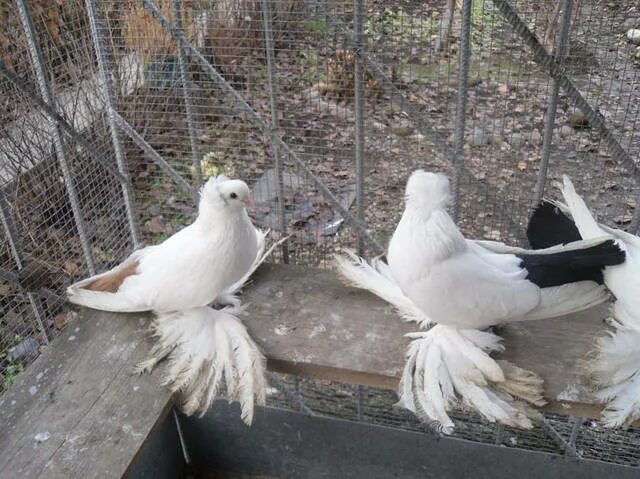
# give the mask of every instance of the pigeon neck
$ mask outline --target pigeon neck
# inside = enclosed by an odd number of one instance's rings
[[[228,222],[235,217],[239,217],[236,211],[232,211],[228,208],[223,206],[216,206],[201,202],[199,206],[199,213],[195,223],[200,226],[206,231],[209,231],[217,225]]]
[[[422,202],[417,201],[413,201],[408,201],[406,205],[406,213],[411,217],[415,219],[419,219],[425,221],[430,219],[433,214],[440,210],[432,207],[434,205],[429,205]]]

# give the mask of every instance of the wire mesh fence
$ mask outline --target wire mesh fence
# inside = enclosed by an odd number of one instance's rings
[[[524,430],[486,422],[478,414],[458,409],[451,415],[457,426],[452,437],[505,447],[516,448],[596,460],[631,466],[640,466],[640,432],[636,427],[625,430],[613,430],[602,427],[595,421],[546,413],[532,430]],[[337,418],[417,432],[434,433],[407,410],[394,407],[398,397],[390,391],[323,380],[317,380],[289,375],[279,375],[278,380],[271,383],[278,386],[268,389],[267,405],[314,415]],[[306,410],[300,407],[301,400]]]
[[[337,0],[108,0],[0,0],[0,220],[0,370],[3,389],[75,315],[63,298],[66,285],[92,272],[111,268],[138,244],[159,242],[191,221],[196,213],[194,195],[202,180],[218,173],[245,179],[253,189],[256,225],[292,237],[274,260],[329,267],[331,253],[342,246],[358,247],[370,255],[382,251],[401,213],[400,200],[408,173],[417,168],[441,171],[455,179],[457,220],[466,236],[520,242],[533,202],[543,194],[555,196],[552,182],[567,172],[602,221],[635,231],[640,217],[639,128],[640,48],[626,38],[626,30],[640,27],[640,12],[636,2],[496,0],[429,1]]]

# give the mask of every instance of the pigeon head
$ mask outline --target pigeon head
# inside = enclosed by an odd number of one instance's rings
[[[211,178],[206,182],[201,191],[201,206],[211,206],[217,209],[224,209],[227,211],[239,211],[248,206],[252,206],[253,203],[250,197],[250,192],[246,183],[240,180],[232,180],[222,176],[217,176]]]
[[[446,208],[451,199],[449,183],[447,177],[441,174],[428,172],[421,169],[412,172],[407,183],[405,193],[406,202],[407,206],[431,211]]]

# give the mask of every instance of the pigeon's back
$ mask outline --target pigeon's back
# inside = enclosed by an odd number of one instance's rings
[[[509,318],[523,316],[538,305],[540,297],[539,288],[524,279],[526,272],[519,267],[517,257],[510,255],[480,254],[470,247],[443,206],[430,211],[408,204],[390,242],[388,254],[389,265],[393,275],[403,291],[427,316],[439,323],[466,328],[480,328],[500,323]]]
[[[247,217],[245,221],[233,221],[220,223],[213,230],[205,232],[199,229],[197,224],[191,225],[169,239],[141,260],[138,274],[127,278],[121,289],[122,294],[134,301],[140,301],[149,305],[149,309],[160,312],[173,311],[203,306],[211,303],[226,288],[241,278],[251,266],[257,253],[257,239],[255,229]]]

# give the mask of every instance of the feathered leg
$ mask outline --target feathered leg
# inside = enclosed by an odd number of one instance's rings
[[[224,380],[227,390],[227,396],[230,401],[239,400],[242,411],[241,419],[249,425],[253,418],[254,403],[263,404],[265,399],[264,357],[247,332],[242,322],[227,310],[216,310],[205,307],[181,312],[157,316],[152,325],[157,343],[153,346],[149,358],[137,365],[136,372],[142,372],[150,370],[161,360],[168,357],[167,364],[162,376],[162,383],[172,390],[181,394],[182,400],[181,407],[186,414],[190,415],[198,411],[202,414],[208,410],[219,391]]]
[[[427,422],[436,423],[435,429],[450,435],[454,426],[447,412],[457,404],[464,404],[479,412],[490,422],[497,421],[513,427],[532,428],[530,418],[536,414],[521,400],[537,406],[545,404],[542,395],[542,380],[535,374],[517,367],[505,361],[496,362],[486,353],[502,349],[497,336],[474,330],[459,330],[442,325],[438,325],[426,332],[408,334],[413,340],[408,349],[407,361],[400,384],[398,405],[409,409]]]
[[[408,347],[405,365],[398,389],[399,401],[397,406],[407,408],[442,433],[450,434],[455,426],[447,413],[456,405],[463,403],[478,411],[490,421],[498,421],[511,426],[532,428],[530,418],[536,415],[524,402],[539,406],[545,404],[542,387],[543,381],[536,375],[505,361],[496,361],[489,356],[491,352],[503,350],[500,336],[476,330],[460,330],[437,324],[428,331],[408,334],[413,340]],[[388,302],[397,309],[403,318],[427,327],[431,321],[401,290],[392,277],[386,264],[378,259],[368,263],[353,253],[346,251],[347,257],[337,255],[335,262],[338,270],[349,284],[368,290]]]

